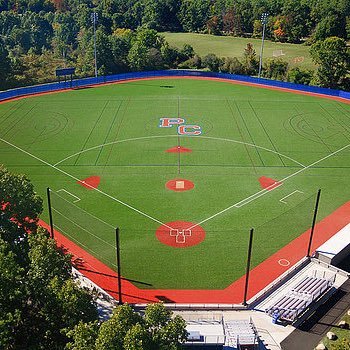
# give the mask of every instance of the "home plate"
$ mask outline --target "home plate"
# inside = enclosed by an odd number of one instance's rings
[[[197,245],[201,243],[205,238],[206,234],[204,229],[199,225],[195,224],[191,222],[177,221],[169,222],[159,227],[156,231],[156,236],[159,241],[163,244],[176,248],[185,248]]]

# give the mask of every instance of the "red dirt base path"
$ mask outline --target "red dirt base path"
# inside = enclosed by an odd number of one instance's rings
[[[259,180],[260,184],[263,189],[267,189],[269,191],[283,184],[281,183],[283,182],[277,182],[279,181],[263,176],[259,178]]]
[[[170,246],[176,248],[185,248],[197,245],[202,242],[205,238],[205,233],[204,229],[200,226],[190,222],[174,221],[161,226],[156,230],[156,236],[158,240],[162,243]]]
[[[124,302],[135,303],[142,303],[162,301],[181,303],[220,303],[237,304],[243,301],[245,275],[232,283],[226,288],[222,290],[174,290],[164,289],[152,290],[148,289],[143,290],[136,287],[126,279],[122,279],[122,293]],[[303,258],[306,254],[310,230],[308,230],[260,264],[251,270],[248,294],[248,299],[251,298],[295,264]],[[79,262],[76,266],[80,271],[98,285],[115,297],[118,298],[117,281],[117,275],[114,271],[61,234],[61,233],[55,230],[55,237],[57,244],[67,249],[73,256],[73,261]],[[312,251],[314,251],[325,242],[350,222],[350,201],[340,207],[327,217],[318,223],[315,228],[315,233],[312,246]],[[40,220],[40,224],[49,230],[49,225]]]
[[[175,179],[168,181],[166,184],[166,188],[173,191],[180,192],[186,191],[190,190],[194,188],[194,183],[188,180],[184,179]]]
[[[98,188],[98,187],[100,183],[100,177],[98,176],[92,176],[82,180],[78,181],[78,185],[79,184],[88,189],[91,190]]]

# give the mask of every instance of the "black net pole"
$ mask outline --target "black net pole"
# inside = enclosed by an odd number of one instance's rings
[[[119,305],[123,304],[122,299],[122,293],[121,280],[121,276],[120,257],[120,247],[119,232],[119,228],[116,228],[116,253],[117,265],[118,283],[118,303]]]
[[[50,228],[51,234],[50,236],[53,240],[54,238],[54,231],[53,220],[52,213],[51,200],[50,191],[51,191],[49,187],[47,187],[47,192],[48,208],[49,214]]]
[[[251,260],[252,246],[254,229],[252,228],[250,231],[250,236],[248,250],[247,264],[246,271],[245,287],[244,294],[243,305],[246,306],[247,304],[247,298],[249,279],[250,266]]]
[[[310,257],[312,241],[314,233],[314,230],[316,222],[317,215],[319,204],[320,197],[321,191],[321,189],[319,189],[317,195],[316,202],[314,210],[313,220],[311,229],[309,241],[307,253],[307,257]]]

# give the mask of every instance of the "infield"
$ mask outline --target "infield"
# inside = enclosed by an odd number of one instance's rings
[[[323,218],[349,200],[350,128],[350,106],[344,103],[317,97],[223,82],[188,79],[156,79],[138,81],[22,99],[0,105],[1,160],[10,170],[28,174],[43,198],[48,185],[53,191],[54,220],[56,228],[110,267],[115,268],[114,227],[120,227],[121,236],[123,276],[140,288],[163,289],[223,289],[244,274],[249,229],[255,227],[253,266],[257,265],[307,230],[311,224],[315,195],[319,187],[323,190],[319,219]],[[158,237],[159,227],[169,229],[168,238],[185,249],[163,243]],[[185,246],[199,225],[205,234],[196,244]],[[175,222],[191,223],[190,227],[173,227]],[[173,180],[175,190],[169,190],[165,184]],[[195,186],[183,192],[187,180]],[[171,85],[172,89],[162,88]]]

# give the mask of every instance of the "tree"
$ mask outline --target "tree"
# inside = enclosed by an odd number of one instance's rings
[[[244,68],[242,64],[236,57],[230,58],[231,57],[226,57],[224,61],[224,62],[220,68],[220,71],[225,73],[236,74],[244,74]]]
[[[68,335],[71,340],[67,345],[66,349],[75,350],[82,350],[84,345],[87,345],[89,349],[96,350],[176,350],[181,349],[182,343],[187,340],[186,322],[179,316],[172,317],[172,312],[166,309],[161,302],[156,304],[149,304],[144,311],[144,316],[134,311],[130,306],[126,304],[116,307],[111,318],[100,325],[100,327],[94,323],[84,324],[80,322]]]
[[[268,59],[264,65],[263,76],[271,79],[280,80],[285,80],[288,67],[288,62],[284,61],[280,59]]]
[[[249,75],[253,75],[257,73],[259,64],[255,49],[251,43],[248,43],[245,49],[244,50],[243,57],[243,61],[242,63],[244,67],[245,73],[245,74]]]
[[[329,37],[334,36],[345,38],[346,36],[346,25],[345,18],[340,18],[339,16],[332,14],[322,19],[316,26],[313,38],[315,41],[319,41],[324,40]]]
[[[67,343],[66,348],[68,350],[84,350],[88,349],[91,350],[95,350],[95,343],[98,333],[99,326],[97,321],[86,323],[80,321],[75,327],[67,332],[68,337],[74,341]]]
[[[99,331],[96,341],[96,350],[113,349],[123,349],[124,339],[127,333],[131,328],[137,324],[144,323],[142,318],[139,314],[134,312],[132,308],[126,304],[116,308],[113,313],[112,317],[101,325]]]
[[[204,29],[209,17],[210,0],[183,0],[178,14],[181,24],[184,30],[189,32],[194,31],[200,31],[204,30]]]
[[[287,73],[287,81],[294,83],[299,84],[309,85],[312,79],[313,75],[313,71],[311,70],[306,69],[298,67],[294,67],[290,69],[289,69]]]
[[[8,52],[2,39],[0,37],[0,75],[2,78],[0,81],[0,89],[4,89],[7,85],[7,81],[11,74],[11,66],[10,61],[8,56]]]
[[[311,13],[310,5],[307,1],[299,0],[301,1],[289,0],[285,0],[283,3],[282,13],[286,20],[286,26],[285,28],[287,40],[289,42],[298,43],[303,37],[307,37],[310,33],[312,25],[310,11]]]
[[[204,67],[207,67],[210,71],[217,72],[219,71],[219,67],[221,66],[222,62],[222,60],[214,54],[212,53],[209,54],[203,57],[202,63]]]
[[[42,200],[35,194],[33,186],[25,176],[11,174],[6,169],[0,168],[0,205],[1,209],[0,224],[0,345],[1,349],[34,349],[63,348],[67,341],[66,331],[73,328],[80,321],[89,322],[97,319],[97,311],[89,294],[78,286],[71,278],[71,271],[72,267],[69,255],[65,255],[62,249],[58,248],[55,241],[49,238],[47,232],[37,226],[38,217],[42,209]]]
[[[136,70],[157,69],[162,68],[163,64],[161,53],[161,49],[164,43],[164,38],[157,34],[156,30],[142,28],[138,30],[135,36],[132,41],[132,45],[128,54],[128,61],[131,69]]]
[[[55,17],[53,24],[52,24],[54,31],[53,45],[55,49],[57,55],[65,57],[67,52],[69,48],[76,48],[77,44],[76,38],[77,40],[78,29],[75,21],[73,16],[69,13],[58,13]]]
[[[286,40],[287,33],[286,29],[287,25],[287,20],[285,16],[278,16],[274,23],[273,28],[274,28],[273,32],[276,39],[282,42]]]
[[[350,59],[345,40],[337,37],[330,37],[323,41],[319,41],[312,45],[310,49],[310,53],[314,63],[318,65],[317,72],[316,72],[319,85],[324,87],[337,88],[341,87],[344,80],[347,74],[350,63]]]
[[[27,254],[28,232],[36,231],[38,218],[42,210],[42,200],[34,191],[34,187],[25,175],[18,175],[12,174],[4,168],[0,166],[0,206],[1,210],[0,223],[2,230],[1,238],[7,242],[14,251],[16,253],[22,252],[23,254]]]
[[[149,304],[146,308],[144,317],[148,331],[151,335],[153,345],[152,349],[167,350],[174,350],[181,349],[181,344],[187,340],[186,322],[179,316],[172,317],[172,312],[166,309],[162,303],[156,303],[154,304]]]
[[[210,17],[207,22],[206,25],[207,29],[209,34],[215,35],[219,35],[221,31],[220,30],[220,20],[218,16],[214,15],[215,16]]]
[[[223,28],[224,32],[237,36],[242,34],[241,22],[241,18],[237,13],[234,6],[230,6],[226,11],[226,12],[223,16]]]

